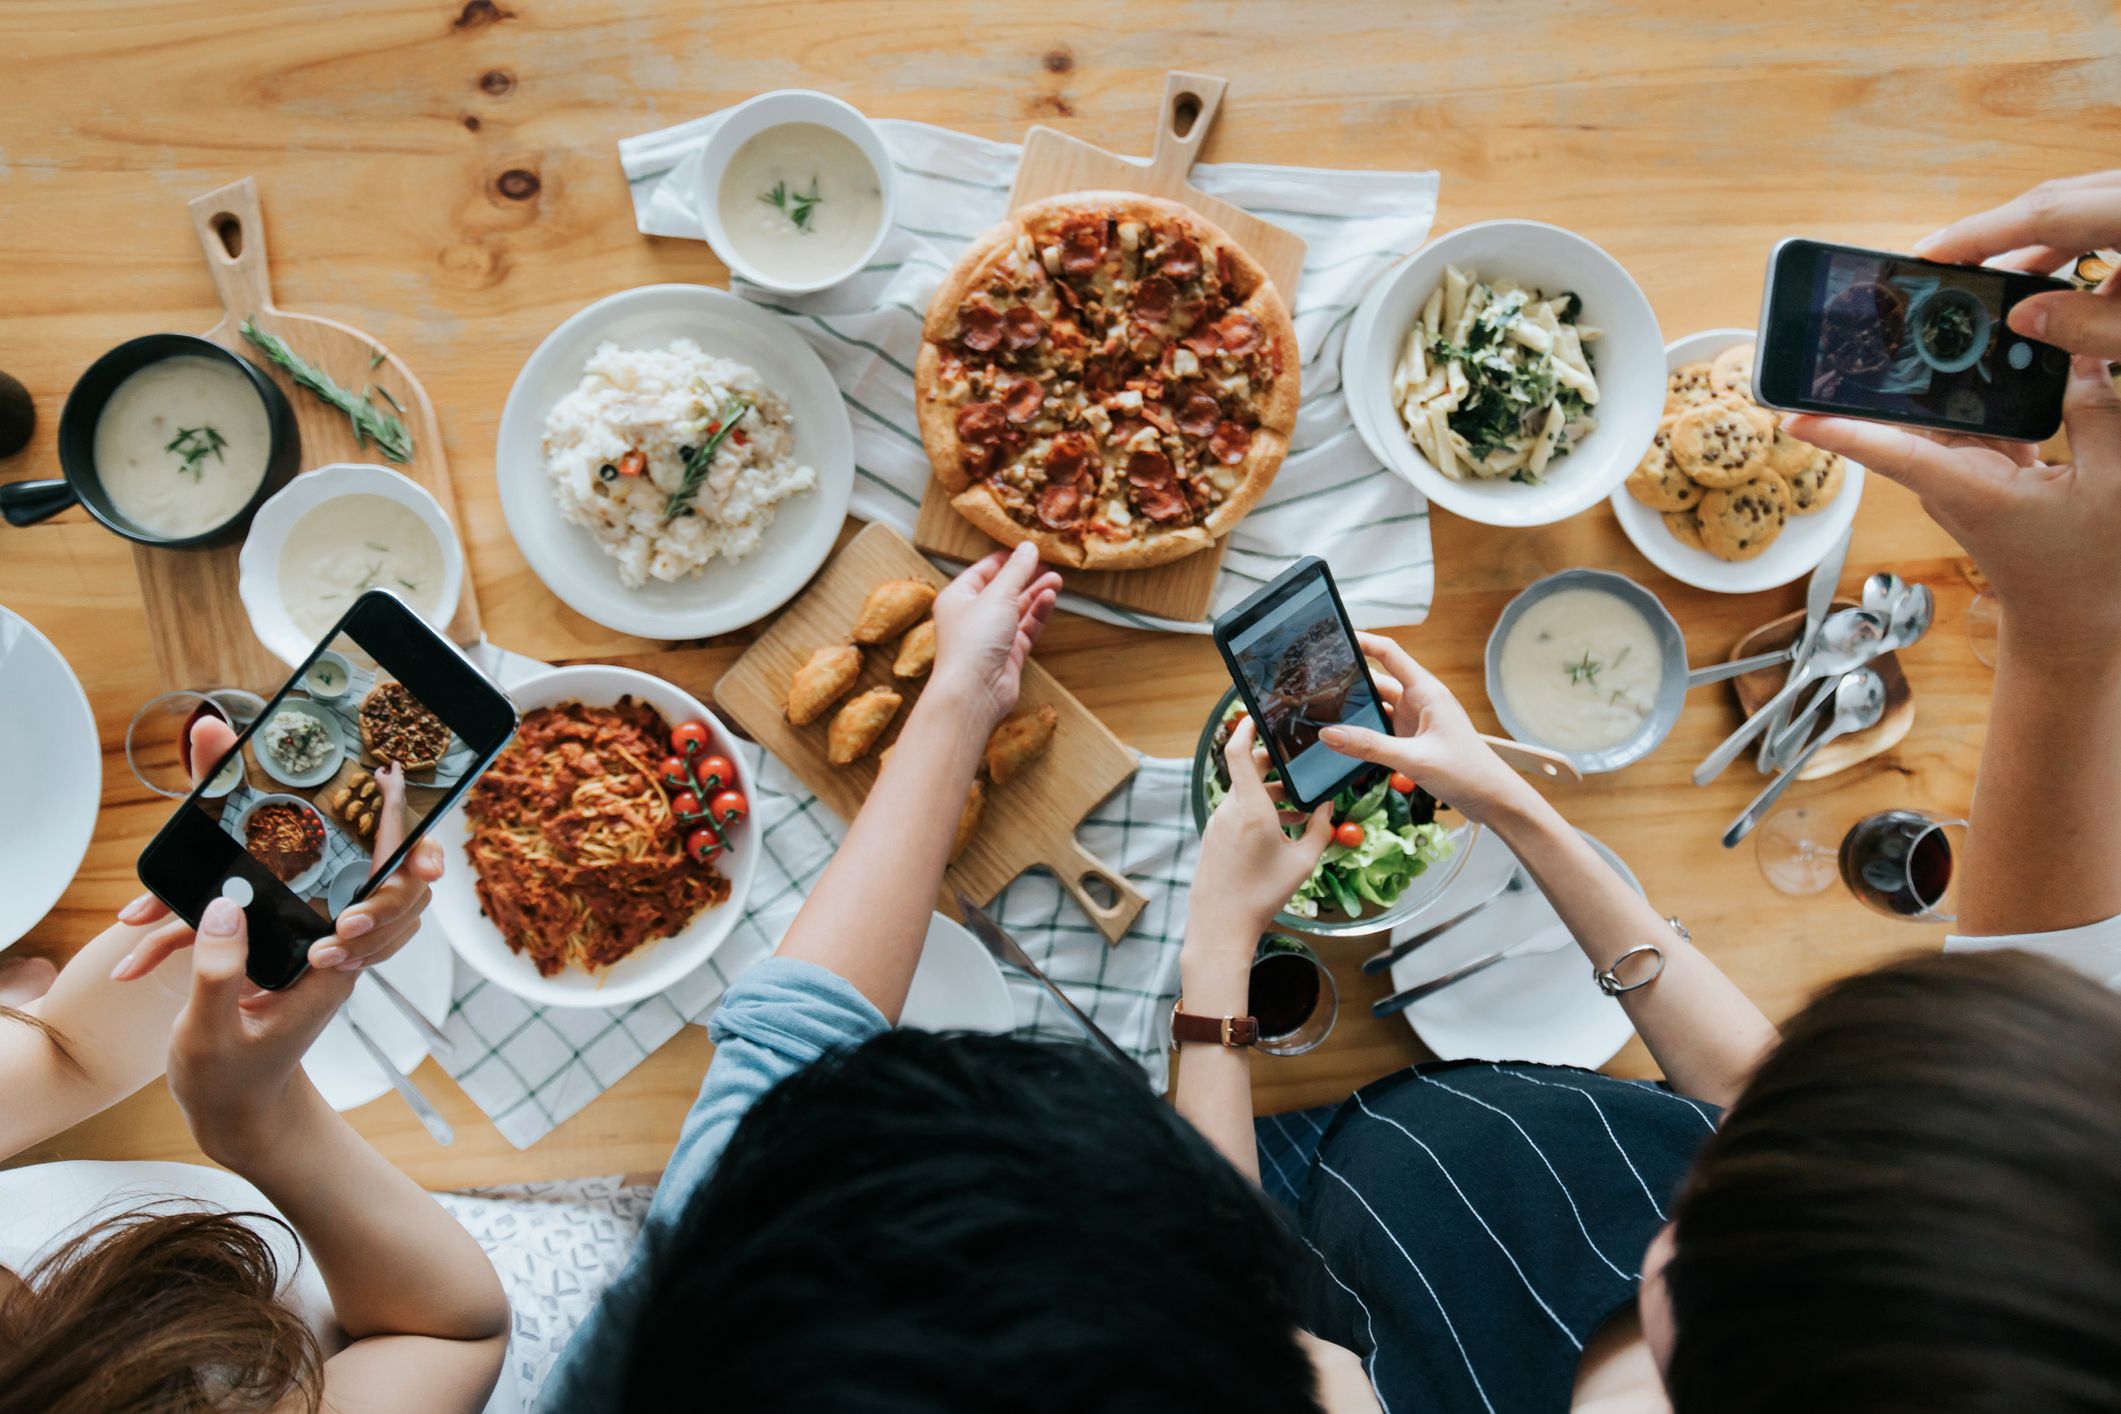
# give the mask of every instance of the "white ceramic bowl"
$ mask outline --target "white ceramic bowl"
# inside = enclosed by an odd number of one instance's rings
[[[758,95],[732,108],[701,150],[699,202],[707,242],[732,272],[763,288],[785,294],[811,293],[837,284],[870,263],[892,226],[894,210],[894,165],[880,137],[865,115],[839,98],[812,90],[786,89]],[[878,227],[867,247],[843,269],[815,282],[792,284],[765,275],[741,256],[726,233],[718,208],[722,178],[732,156],[752,137],[771,128],[800,123],[825,127],[846,137],[860,150],[875,172],[881,194]]]
[[[452,811],[434,826],[433,835],[442,845],[448,866],[432,889],[432,910],[459,956],[493,983],[535,1004],[579,1008],[612,1008],[627,1005],[666,990],[705,963],[734,928],[747,904],[761,851],[753,821],[740,822],[717,866],[731,885],[731,896],[722,904],[701,911],[679,934],[642,947],[597,975],[571,968],[544,978],[527,956],[514,952],[480,909],[473,873],[464,850],[469,832],[462,811]],[[629,669],[596,664],[557,669],[519,683],[509,694],[521,713],[574,701],[607,707],[626,695],[655,707],[671,725],[694,719],[707,724],[715,751],[736,759],[735,741],[722,723],[697,699],[663,679]]]
[[[254,813],[269,805],[287,805],[296,807],[323,823],[323,816],[309,800],[292,794],[272,792],[259,794],[242,809],[235,821],[235,837],[240,844],[248,844],[248,822]],[[328,864],[328,837],[318,860],[300,874],[285,882],[289,890],[299,895],[305,894],[320,882]]]
[[[239,555],[239,593],[258,640],[290,667],[299,666],[315,648],[315,641],[295,626],[280,592],[279,569],[282,548],[295,525],[316,508],[350,496],[371,494],[411,508],[438,541],[443,567],[441,590],[432,623],[439,631],[455,616],[464,577],[464,555],[455,530],[443,508],[427,490],[401,474],[379,465],[338,463],[300,474],[258,510]]]
[[[1653,437],[1664,399],[1662,337],[1647,298],[1622,266],[1596,244],[1561,228],[1533,221],[1499,220],[1462,227],[1436,240],[1386,273],[1364,302],[1367,316],[1352,325],[1343,356],[1343,378],[1358,430],[1380,459],[1447,511],[1481,523],[1517,527],[1543,525],[1577,514],[1602,500],[1632,470]],[[1583,302],[1581,321],[1605,332],[1589,347],[1601,398],[1594,413],[1599,425],[1537,485],[1454,479],[1438,471],[1407,436],[1391,397],[1391,376],[1406,336],[1431,292],[1441,284],[1446,265],[1547,290],[1575,292]]]
[[[822,361],[789,322],[723,290],[676,283],[635,288],[597,301],[563,323],[534,351],[515,381],[500,420],[495,468],[509,531],[541,582],[571,608],[607,628],[661,641],[706,637],[735,630],[772,613],[803,587],[831,552],[844,522],[854,480],[853,432],[841,393]],[[545,471],[544,426],[552,407],[579,384],[586,361],[605,340],[630,349],[660,348],[681,337],[694,339],[705,352],[746,364],[787,400],[794,421],[793,456],[817,472],[815,491],[781,501],[759,547],[738,563],[717,557],[692,578],[629,589],[620,582],[617,563],[587,529],[564,520]]]
[[[1668,530],[1660,513],[1636,500],[1623,485],[1613,489],[1609,500],[1623,529],[1636,548],[1657,568],[1688,585],[1715,592],[1742,594],[1772,589],[1809,574],[1851,526],[1862,497],[1865,468],[1849,461],[1841,491],[1827,507],[1810,515],[1789,517],[1781,534],[1763,553],[1748,561],[1728,562],[1680,542]],[[1689,364],[1708,361],[1726,348],[1756,339],[1754,330],[1731,328],[1706,331],[1679,339],[1667,346],[1663,367],[1668,372]]]
[[[91,841],[101,805],[102,761],[95,715],[73,671],[54,645],[25,619],[0,606],[0,731],[19,772],[7,809],[0,811],[0,950],[12,944],[43,918],[71,881]]]
[[[286,770],[274,758],[264,741],[265,725],[261,725],[252,743],[252,748],[266,774],[283,785],[299,788],[314,788],[329,780],[342,766],[347,750],[347,743],[334,714],[306,698],[290,697],[275,709],[267,724],[284,714],[303,716],[321,724],[333,747],[322,762],[308,771],[299,773]]]

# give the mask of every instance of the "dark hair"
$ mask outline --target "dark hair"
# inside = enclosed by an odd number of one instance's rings
[[[280,1274],[271,1246],[257,1228],[282,1222],[266,1214],[158,1210],[149,1208],[109,1217],[78,1234],[0,1292],[0,1414],[105,1414],[109,1411],[156,1410],[179,1414],[273,1409],[291,1398],[313,1412],[322,1402],[322,1355],[313,1333],[277,1296]]]
[[[601,1351],[626,1409],[677,1408],[711,1389],[713,1407],[747,1411],[1010,1411],[1014,1414],[1165,1414],[1165,1410],[1316,1411],[1314,1379],[1296,1335],[1299,1246],[1262,1194],[1153,1094],[1140,1075],[1080,1046],[899,1030],[814,1065],[773,1089],[742,1121],[712,1178],[650,1251],[643,1276],[609,1317],[613,1348]]]
[[[2022,1414],[2121,1408],[2121,998],[2075,971],[2030,954],[2002,951],[1920,957],[1833,985],[1797,1016],[1702,1153],[1676,1210],[1675,1253],[1666,1274],[1677,1334],[1667,1379],[1678,1412]]]

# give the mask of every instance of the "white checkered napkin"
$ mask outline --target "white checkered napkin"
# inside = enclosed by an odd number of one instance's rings
[[[739,752],[764,850],[752,895],[738,926],[709,962],[665,994],[614,1010],[540,1008],[493,984],[457,959],[452,1007],[444,1028],[456,1047],[444,1066],[512,1143],[526,1148],[616,1082],[690,1021],[703,1024],[737,974],[772,951],[845,834],[844,824],[775,759],[748,743]],[[1118,1043],[1139,1057],[1160,1090],[1166,1082],[1165,1023],[1177,983],[1185,901],[1199,842],[1186,797],[1191,763],[1144,757],[1135,776],[1091,813],[1079,834],[1086,848],[1130,877],[1150,900],[1134,927],[1118,947],[1110,947],[1050,874],[1038,870],[1016,880],[995,900],[991,911],[1040,967]],[[1005,967],[1017,1011],[1019,1034],[1073,1041],[1082,1035],[1041,987]],[[505,687],[545,668],[543,663],[488,647],[480,649],[481,662]]]
[[[1396,258],[1421,246],[1434,216],[1437,174],[1214,164],[1193,168],[1197,186],[1303,236],[1308,252],[1293,314],[1302,358],[1303,394],[1290,452],[1271,491],[1232,534],[1211,611],[1226,610],[1305,553],[1330,553],[1351,616],[1364,628],[1408,624],[1425,619],[1433,595],[1433,563],[1424,497],[1373,458],[1352,427],[1340,382],[1339,358],[1347,325],[1364,291]],[[738,280],[736,292],[791,319],[832,370],[852,412],[857,466],[854,513],[910,531],[931,470],[917,429],[912,374],[928,299],[969,241],[1001,218],[1021,148],[918,123],[885,119],[876,124],[897,166],[896,224],[873,263],[837,289],[806,297],[780,297]],[[727,110],[618,144],[640,230],[651,235],[702,238],[700,152]],[[1092,617],[1140,626],[1205,631],[1207,623],[1173,624],[1068,595],[1065,606]]]

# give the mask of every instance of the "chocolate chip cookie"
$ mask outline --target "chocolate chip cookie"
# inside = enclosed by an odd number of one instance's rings
[[[1704,548],[1726,562],[1748,560],[1761,554],[1780,534],[1789,515],[1790,492],[1779,476],[1767,473],[1737,485],[1710,491],[1696,510]]]
[[[1710,489],[1736,486],[1755,479],[1764,469],[1774,429],[1773,419],[1761,410],[1736,401],[1718,400],[1682,412],[1673,425],[1670,447],[1673,460],[1681,471]]]
[[[1683,366],[1669,373],[1665,410],[1667,415],[1673,415],[1711,401],[1717,396],[1711,381],[1712,367],[1707,363],[1696,363]]]
[[[1839,494],[1844,480],[1846,463],[1837,454],[1814,448],[1810,459],[1796,471],[1782,474],[1790,493],[1790,513],[1794,515],[1811,514],[1823,509]]]
[[[1660,512],[1684,511],[1698,504],[1704,494],[1704,488],[1685,474],[1673,463],[1670,453],[1670,437],[1673,419],[1667,418],[1659,425],[1652,442],[1635,469],[1626,480],[1627,489],[1638,501]]]

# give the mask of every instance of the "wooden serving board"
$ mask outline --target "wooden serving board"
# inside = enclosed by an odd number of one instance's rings
[[[1222,228],[1262,264],[1293,311],[1306,248],[1302,238],[1193,187],[1187,177],[1217,113],[1228,81],[1218,77],[1174,71],[1169,73],[1152,155],[1147,162],[1118,156],[1048,126],[1034,126],[1027,135],[1010,200],[1010,210],[1063,193],[1117,191],[1146,194],[1186,205]],[[1191,622],[1207,616],[1226,546],[1220,540],[1211,547],[1170,564],[1137,571],[1069,572],[1068,589],[1161,618]],[[913,539],[921,549],[965,563],[993,550],[995,544],[956,513],[940,484],[931,478],[920,508]]]
[[[289,400],[299,430],[301,471],[338,462],[371,462],[389,466],[426,488],[455,520],[456,504],[437,422],[428,396],[404,364],[372,337],[338,321],[286,312],[272,304],[264,225],[255,180],[248,177],[191,201],[188,207],[225,314],[205,336],[237,353],[275,379]],[[270,693],[288,670],[255,636],[238,594],[239,542],[202,549],[172,550],[135,545],[136,565],[160,676],[166,689],[239,687]],[[413,459],[406,465],[387,463],[376,448],[358,446],[348,417],[293,381],[238,332],[247,318],[350,389],[385,387],[397,400],[413,440]],[[473,644],[482,636],[476,594],[467,568],[455,618],[447,630],[458,643]]]
[[[1871,662],[1885,683],[1886,697],[1884,712],[1877,726],[1829,742],[1798,775],[1798,780],[1812,780],[1832,775],[1888,751],[1905,739],[1913,727],[1915,712],[1911,686],[1894,653],[1888,653]],[[1728,661],[1786,647],[1794,641],[1805,615],[1799,610],[1767,623],[1741,639],[1732,649]],[[1749,717],[1782,689],[1788,679],[1784,668],[1769,668],[1734,678],[1733,686],[1743,712]],[[1852,601],[1835,600],[1831,610],[1860,607]],[[1807,689],[1795,705],[1801,707],[1812,689]]]
[[[1117,943],[1147,902],[1121,874],[1091,856],[1075,838],[1083,816],[1135,773],[1135,758],[1097,718],[1034,660],[1024,666],[1019,712],[1051,703],[1059,713],[1058,729],[1048,751],[1006,786],[990,786],[982,827],[946,875],[944,911],[956,915],[951,885],[983,905],[1026,868],[1045,864],[1083,908],[1110,943]],[[854,537],[714,686],[714,705],[788,766],[837,814],[851,821],[877,777],[876,751],[844,769],[826,761],[827,717],[798,728],[783,713],[792,673],[820,646],[847,642],[865,597],[875,585],[898,578],[946,582],[911,544],[887,525],[873,523]],[[841,700],[877,684],[893,687],[907,698],[879,751],[897,739],[920,685],[894,678],[889,671],[895,644],[864,649],[863,677]],[[1087,885],[1094,882],[1113,899],[1105,904]]]

